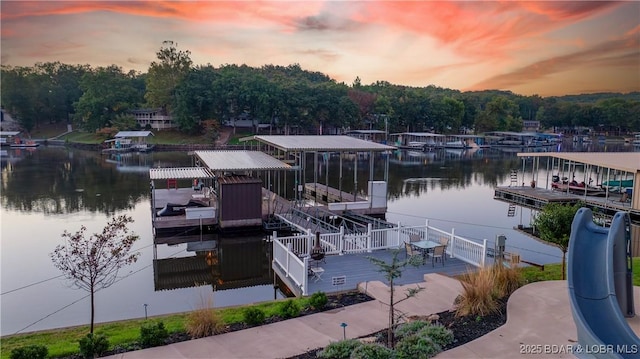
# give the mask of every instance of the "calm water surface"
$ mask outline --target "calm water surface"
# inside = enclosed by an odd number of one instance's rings
[[[94,152],[54,147],[41,147],[34,151],[9,150],[9,155],[2,157],[0,211],[1,233],[1,313],[0,330],[2,335],[88,323],[89,317],[89,300],[86,292],[71,288],[51,262],[49,255],[60,241],[63,231],[75,232],[85,225],[88,233],[99,232],[113,215],[128,214],[136,221],[129,227],[141,237],[134,249],[142,252],[138,262],[120,271],[120,280],[109,288],[98,292],[96,296],[96,322],[145,317],[145,303],[148,316],[192,310],[201,307],[212,294],[214,306],[219,307],[269,300],[284,296],[270,284],[227,290],[213,290],[211,285],[156,291],[154,283],[152,234],[149,195],[148,168],[160,166],[189,166],[193,160],[184,152],[162,152],[119,158],[106,158]],[[531,210],[518,208],[514,217],[507,216],[509,204],[492,199],[495,185],[508,185],[510,170],[522,168],[522,162],[513,154],[488,149],[475,152],[442,151],[431,153],[395,152],[390,159],[389,198],[387,220],[409,225],[423,224],[428,219],[431,225],[474,240],[488,239],[492,243],[497,234],[507,235],[507,250],[520,253],[523,259],[542,264],[560,261],[560,250],[540,243],[512,229],[519,224],[530,224]],[[157,257],[162,259],[190,257],[196,255],[185,244],[157,247]],[[343,160],[343,189],[353,190],[353,160]],[[358,164],[358,189],[365,192],[368,173],[367,160]],[[338,160],[331,158],[328,163],[330,184],[337,187]],[[633,149],[619,145],[606,148],[579,148],[575,150],[627,151]],[[379,157],[376,161],[376,179],[381,179],[385,160]],[[326,171],[325,163],[320,162],[319,171]],[[526,172],[524,181],[529,182],[532,174]],[[258,238],[251,241],[254,248]]]

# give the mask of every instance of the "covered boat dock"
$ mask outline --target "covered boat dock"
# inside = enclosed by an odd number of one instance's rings
[[[162,232],[189,234],[194,230],[209,232],[217,228],[262,227],[263,218],[271,211],[270,201],[263,201],[263,180],[266,176],[265,187],[271,187],[271,172],[276,171],[290,170],[291,166],[261,152],[255,151],[194,151],[195,167],[169,168],[154,168],[149,171],[151,180],[153,224],[156,235]],[[162,181],[166,181],[166,187]]]
[[[241,139],[241,141],[257,141],[260,145],[261,150],[286,163],[293,165],[295,172],[293,187],[295,191],[293,195],[297,207],[314,206],[326,206],[329,211],[340,214],[346,211],[353,211],[361,214],[382,215],[386,214],[387,204],[386,200],[389,162],[389,156],[386,157],[382,178],[376,178],[376,171],[374,170],[375,154],[393,150],[395,147],[363,140],[349,136],[261,136],[257,135]],[[368,161],[369,173],[367,180],[367,198],[358,195],[358,166],[363,160]],[[353,193],[343,191],[343,165],[345,161],[351,162],[353,166]],[[337,188],[331,186],[329,176],[329,158],[335,155],[339,157]],[[324,179],[319,177],[324,171]]]
[[[517,156],[523,158],[522,171],[517,180],[509,186],[495,188],[494,199],[540,211],[548,203],[562,203],[571,204],[581,202],[585,203],[606,218],[620,211],[629,212],[632,223],[632,239],[633,253],[640,253],[640,153],[627,152],[611,153],[574,153],[568,152],[564,153],[540,152],[536,153],[518,153]],[[631,186],[614,190],[606,183],[627,181]],[[524,180],[526,165],[532,167],[532,176]],[[569,186],[569,180],[578,182],[577,186]]]

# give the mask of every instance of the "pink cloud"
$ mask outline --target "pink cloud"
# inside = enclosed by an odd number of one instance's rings
[[[497,75],[471,86],[468,90],[497,89],[507,89],[552,76],[559,73],[587,66],[600,68],[601,72],[616,70],[623,68],[629,68],[637,74],[640,69],[640,39],[632,35],[592,46],[584,50],[548,58],[517,69],[507,73]],[[640,83],[636,83],[636,89],[640,91]]]
[[[601,13],[619,5],[618,3],[589,2],[454,2],[447,1],[429,2],[390,2],[365,2],[362,11],[353,15],[355,21],[372,25],[382,25],[401,31],[408,31],[417,34],[426,34],[436,39],[444,46],[450,46],[461,55],[497,59],[522,46],[522,40],[534,38],[558,28],[565,27],[580,20]]]

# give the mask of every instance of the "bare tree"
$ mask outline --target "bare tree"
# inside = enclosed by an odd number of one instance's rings
[[[389,303],[387,304],[389,307],[389,320],[387,332],[387,346],[390,348],[395,348],[395,343],[394,332],[397,320],[400,316],[395,313],[396,312],[395,305],[418,294],[423,288],[419,286],[408,289],[405,293],[405,297],[397,300],[394,298],[395,284],[395,279],[401,277],[404,270],[407,265],[411,265],[416,267],[423,263],[423,260],[421,256],[412,256],[404,260],[400,260],[398,257],[400,250],[393,250],[391,261],[388,263],[383,260],[373,257],[367,257],[372,263],[378,267],[378,271],[382,273],[389,284],[390,296]]]
[[[91,314],[90,333],[93,333],[95,312],[94,299],[96,291],[111,286],[116,280],[119,269],[136,261],[141,253],[130,253],[132,245],[138,240],[138,236],[128,231],[127,224],[133,222],[132,218],[125,215],[112,218],[100,233],[96,233],[85,239],[86,226],[81,226],[80,230],[73,234],[66,231],[61,235],[65,243],[57,246],[50,255],[55,267],[61,270],[67,279],[72,280],[72,285],[90,293],[91,301]]]

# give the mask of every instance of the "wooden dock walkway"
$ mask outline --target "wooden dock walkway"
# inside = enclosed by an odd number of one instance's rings
[[[632,222],[640,223],[640,211],[632,209],[630,203],[620,201],[620,195],[612,194],[608,197],[596,196],[586,196],[582,194],[576,194],[541,188],[533,188],[525,186],[516,186],[512,187],[495,187],[494,199],[529,208],[540,210],[548,203],[555,203],[574,204],[580,202],[584,202],[598,209],[601,213],[612,216],[619,211],[629,212]]]
[[[361,197],[357,197],[350,193],[339,190],[324,184],[316,183],[305,183],[305,197],[307,198],[323,204],[342,202],[348,202],[367,201],[366,199]]]

